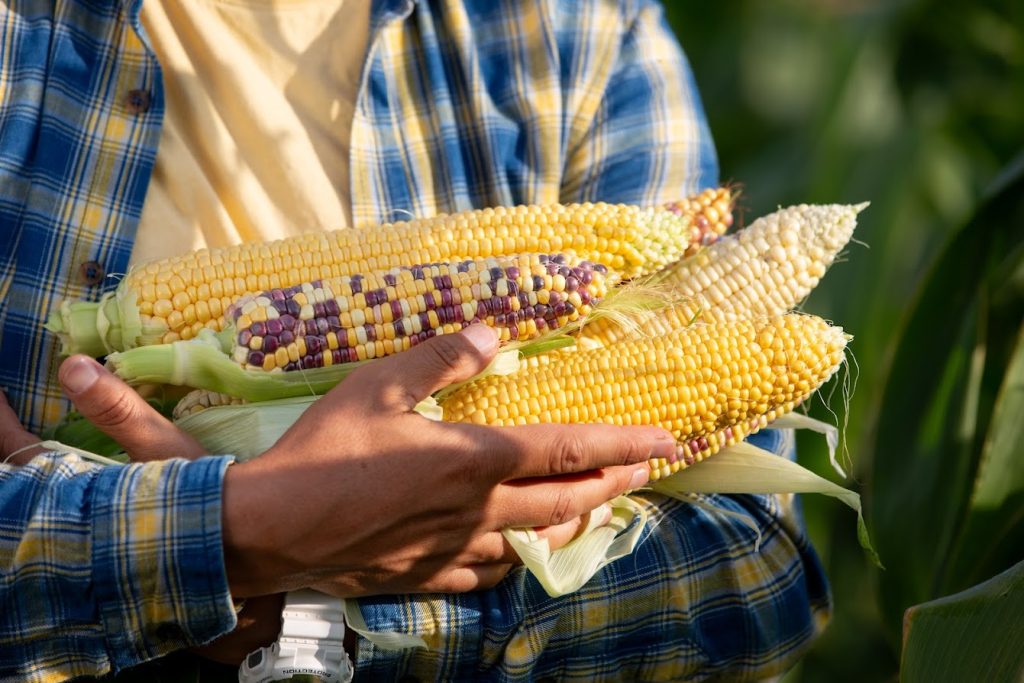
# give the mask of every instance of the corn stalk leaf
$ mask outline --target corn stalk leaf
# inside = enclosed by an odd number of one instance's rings
[[[878,407],[869,493],[870,518],[875,526],[874,538],[890,569],[879,576],[878,587],[883,617],[896,634],[905,608],[970,586],[974,575],[991,576],[1021,558],[1001,554],[986,565],[968,554],[978,546],[964,542],[973,491],[996,400],[1013,352],[1024,309],[1024,289],[1010,287],[1024,251],[1024,156],[1011,167],[973,218],[951,239],[936,260],[905,320]],[[1001,508],[998,514],[1010,519],[1016,516],[1014,509]]]
[[[960,593],[911,607],[904,615],[904,637],[900,680],[906,683],[930,683],[934,681],[1024,681],[1024,622],[1024,561],[987,581]]]

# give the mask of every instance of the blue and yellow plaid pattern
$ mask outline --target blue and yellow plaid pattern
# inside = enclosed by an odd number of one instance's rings
[[[374,0],[367,60],[351,130],[352,217],[356,225],[482,206],[595,199],[652,205],[717,183],[715,153],[692,75],[657,3],[647,0],[535,1]],[[782,670],[802,652],[828,613],[829,596],[820,567],[800,529],[772,497],[715,497],[715,504],[757,518],[765,538],[758,553],[744,525],[692,506],[651,498],[654,521],[637,553],[605,569],[580,593],[552,601],[520,571],[491,591],[445,597],[399,596],[362,601],[370,628],[422,633],[435,646],[429,651],[387,652],[361,641],[356,674],[360,680],[391,680],[407,672],[435,680],[682,680],[712,676],[755,679]],[[164,98],[159,68],[138,20],[140,0],[6,0],[0,3],[0,367],[0,384],[30,429],[40,430],[67,410],[56,386],[57,347],[39,325],[63,298],[95,298],[114,287],[127,263],[157,149]],[[0,678],[47,680],[122,667],[216,634],[234,622],[219,556],[219,498],[224,458],[103,469],[74,460],[49,458],[19,470],[3,467],[0,482]],[[111,276],[96,285],[87,282],[98,266]]]
[[[50,681],[126,667],[198,642],[205,642],[232,628],[236,620],[224,570],[221,531],[220,485],[229,457],[100,468],[73,455],[51,454],[35,458],[23,468],[0,468],[0,681]]]

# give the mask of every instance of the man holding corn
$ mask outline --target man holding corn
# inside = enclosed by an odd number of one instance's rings
[[[472,207],[589,200],[655,205],[717,182],[715,154],[688,67],[655,2],[428,2],[424,0],[166,0],[41,3],[10,0],[0,7],[0,223],[5,244],[0,293],[0,380],[11,406],[0,405],[0,458],[16,453],[66,409],[60,390],[144,464],[103,469],[54,453],[0,469],[0,679],[47,680],[116,670],[224,635],[238,622],[230,599],[308,586],[363,599],[360,606],[371,630],[417,632],[430,642],[427,650],[387,651],[361,641],[355,657],[357,675],[372,680],[412,675],[427,679],[682,680],[697,676],[764,677],[785,669],[802,652],[828,612],[827,588],[807,539],[771,497],[715,497],[715,504],[755,517],[764,533],[759,553],[743,525],[685,504],[647,497],[655,523],[634,555],[604,569],[579,593],[551,600],[520,570],[507,575],[513,558],[497,531],[504,527],[556,525],[547,532],[556,546],[569,540],[586,510],[644,482],[645,459],[673,447],[661,431],[588,426],[494,431],[427,424],[409,411],[416,400],[482,369],[497,347],[494,335],[479,325],[377,363],[344,381],[261,459],[228,468],[228,457],[210,457],[94,363],[78,356],[59,367],[56,345],[38,326],[59,299],[96,297],[132,264],[175,251],[384,221],[406,213],[425,216]],[[232,660],[265,637],[266,620],[232,634],[213,655]]]

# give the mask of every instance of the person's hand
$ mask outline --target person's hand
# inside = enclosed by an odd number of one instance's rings
[[[655,428],[600,425],[534,425],[505,428],[433,422],[412,411],[415,405],[434,391],[482,372],[497,350],[497,335],[484,325],[472,325],[459,334],[445,335],[360,368],[317,402],[261,457],[229,468],[226,475],[224,505],[224,545],[229,581],[234,595],[256,595],[309,586],[344,597],[386,593],[467,591],[496,585],[517,558],[500,533],[503,528],[563,525],[622,493],[647,483],[649,457],[671,457],[675,445],[670,433]]]
[[[206,455],[206,451],[198,442],[159,413],[135,391],[92,359],[81,355],[66,359],[57,373],[63,389],[81,414],[123,447],[133,461],[151,461],[178,457],[193,459]],[[239,664],[249,652],[274,641],[280,630],[280,619],[283,595],[271,595],[247,600],[233,631],[194,651],[201,656],[224,663]],[[21,449],[38,443],[41,439],[24,428],[0,391],[0,460]],[[42,449],[27,449],[11,458],[11,463],[24,464]]]
[[[58,377],[65,393],[83,417],[91,422],[121,445],[132,461],[146,461],[180,457],[191,459],[205,455],[205,450],[191,436],[179,429],[159,413],[137,393],[91,358],[77,354],[65,360],[59,369]],[[0,460],[21,449],[40,442],[40,438],[25,429],[0,392]],[[41,449],[27,449],[11,458],[11,463],[24,464]]]

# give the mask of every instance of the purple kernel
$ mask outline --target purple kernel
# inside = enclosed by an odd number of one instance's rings
[[[247,330],[243,330],[238,333],[237,338],[237,342],[238,346],[243,347],[247,347],[252,337],[251,331]]]
[[[296,323],[296,318],[289,314],[280,315],[279,320],[285,330],[294,330]]]
[[[557,254],[552,257],[553,261],[558,264],[564,264],[566,260],[565,255],[561,254]]]
[[[553,306],[556,305],[562,301],[561,293],[553,291],[549,293],[549,304]]]
[[[477,304],[476,318],[481,319],[481,320],[487,317],[488,312],[485,304],[480,300]]]
[[[397,279],[394,274],[390,273],[386,273],[384,276],[384,280],[387,286],[393,287],[397,285]]]
[[[534,307],[530,306],[525,306],[520,312],[523,318],[528,320],[534,318],[536,314]]]
[[[280,300],[274,300],[272,303],[273,308],[280,314],[287,313],[288,309],[287,301],[282,299]]]
[[[572,273],[572,271],[569,267],[563,266],[558,269],[558,274],[565,278],[569,277]]]
[[[584,285],[588,285],[592,282],[593,278],[593,272],[590,270],[583,270],[580,279]]]
[[[327,321],[328,331],[337,331],[342,329],[342,327],[339,316],[335,315],[329,315],[326,319]]]
[[[450,289],[454,286],[450,275],[445,274],[441,278],[441,279],[445,289]]]
[[[508,294],[510,297],[514,297],[518,295],[520,290],[518,284],[513,280],[508,280]]]
[[[546,267],[546,271],[548,275],[553,275],[557,274],[558,270],[558,265],[554,263],[549,263]]]
[[[354,275],[351,279],[349,284],[352,292],[354,294],[362,292],[362,275]]]
[[[295,341],[295,337],[292,331],[288,330],[283,330],[278,337],[279,341],[281,345],[286,346],[291,344]]]
[[[535,316],[539,318],[543,318],[547,317],[550,307],[544,304],[537,304],[534,308]]]
[[[319,335],[324,336],[330,331],[329,324],[325,318],[318,318],[315,320],[316,326],[316,330]]]
[[[432,281],[434,288],[439,290],[444,288],[444,282],[442,276],[433,276]]]
[[[564,302],[558,302],[553,308],[556,317],[561,317],[565,315],[567,311],[567,304]]]
[[[290,361],[284,366],[283,370],[287,372],[294,371],[300,369],[300,365],[296,362]]]
[[[430,328],[430,320],[427,312],[422,312],[418,314],[421,328],[425,330]],[[442,315],[442,311],[439,309],[437,313],[440,320]]]
[[[345,363],[346,351],[340,348],[332,350],[331,354],[333,363],[338,364]]]
[[[265,354],[261,351],[250,351],[248,355],[248,364],[254,366],[262,367],[265,358]]]
[[[321,342],[319,338],[315,336],[309,335],[305,337],[305,342],[307,354],[313,355],[319,353],[321,349]]]
[[[593,268],[595,271],[604,274],[608,273],[608,267],[603,264],[595,264]]]
[[[512,302],[511,297],[501,297],[501,309],[505,314],[512,312]]]
[[[313,304],[314,314],[315,317],[320,318],[326,316],[326,310],[324,305],[321,301]]]
[[[403,313],[400,301],[394,300],[389,302],[392,318],[396,320],[401,318]]]
[[[578,291],[582,305],[588,305],[592,300],[590,293],[586,289],[582,289]]]
[[[376,341],[376,333],[375,326],[371,324],[367,325],[364,325],[364,330],[368,341]]]
[[[519,337],[519,329],[517,324],[513,322],[509,325],[508,329],[509,331],[510,339],[515,340]]]
[[[495,281],[503,277],[503,273],[501,267],[491,267],[488,272],[491,281]]]
[[[412,267],[410,271],[414,279],[421,280],[425,279],[425,275],[422,267],[417,265]]]
[[[517,280],[520,276],[521,272],[519,267],[515,266],[509,266],[505,272],[507,277],[513,280]]]
[[[533,288],[534,291],[540,291],[544,286],[544,281],[543,277],[538,275],[532,276]]]
[[[550,255],[542,254],[537,257],[539,258],[538,259],[539,263],[544,264],[548,263],[550,259]]]
[[[353,346],[352,348],[348,348],[345,352],[349,362],[354,362],[358,360],[358,352]]]
[[[327,316],[340,316],[340,308],[336,300],[332,298],[325,301],[324,306]]]
[[[256,321],[250,326],[250,330],[253,336],[262,336],[266,334],[266,324],[260,321]]]
[[[263,338],[262,349],[264,353],[272,353],[276,351],[279,346],[279,341],[277,337],[273,336],[267,336]]]
[[[566,278],[566,290],[572,292],[570,291],[575,291],[579,288],[580,284],[579,280],[576,277],[570,276]]]
[[[286,298],[285,292],[278,288],[270,291],[269,294],[272,301],[277,302],[284,301]]]
[[[298,317],[301,311],[301,305],[293,299],[289,299],[287,302],[287,313],[294,317]]]
[[[441,298],[443,306],[451,306],[453,302],[451,289],[449,288],[441,291]]]

